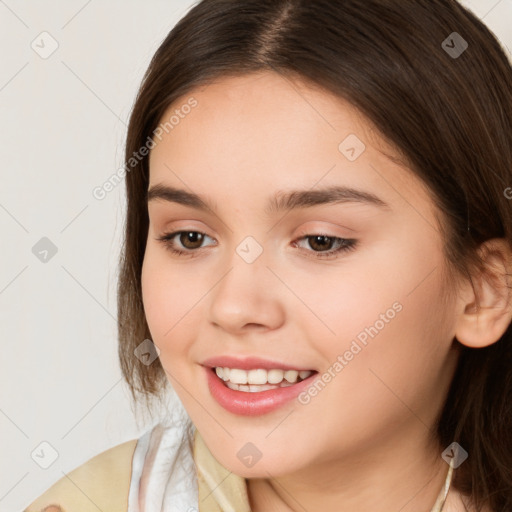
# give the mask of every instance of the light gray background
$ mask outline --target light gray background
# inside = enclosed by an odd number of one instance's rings
[[[124,212],[124,185],[118,186],[100,202],[91,193],[123,165],[123,149],[126,126],[135,95],[149,60],[167,33],[194,3],[188,0],[110,1],[88,0],[32,2],[17,0],[0,0],[0,43],[2,59],[0,70],[0,228],[1,232],[0,271],[0,325],[2,353],[0,360],[0,512],[21,510],[67,472],[107,448],[140,435],[156,421],[143,420],[136,422],[117,362],[116,318],[116,295],[117,267]],[[488,25],[508,48],[512,49],[512,0],[469,0],[463,1]],[[48,469],[42,469],[30,455],[45,440],[57,450],[59,456]],[[42,237],[48,237],[59,251],[44,264],[32,253],[32,248]],[[39,35],[46,30],[60,45],[50,57],[44,59],[30,46],[34,40],[39,52],[50,50],[51,40]]]

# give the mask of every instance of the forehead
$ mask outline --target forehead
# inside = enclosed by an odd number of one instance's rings
[[[397,154],[365,116],[349,102],[308,83],[271,72],[264,72],[234,77],[225,77],[191,91],[174,102],[160,119],[161,127],[173,116],[180,121],[163,132],[150,154],[150,184],[164,183],[215,196],[220,202],[234,200],[233,191],[241,198],[241,204],[247,205],[247,198],[267,197],[272,190],[338,185],[357,187],[364,183],[367,189],[378,190],[393,203],[401,193],[425,201],[427,192],[420,181],[397,159]],[[343,152],[347,140],[362,152],[355,160],[349,159]],[[196,102],[193,108],[182,108],[192,100]]]
[[[280,152],[290,158],[312,148],[317,148],[322,141],[337,155],[339,142],[350,133],[356,134],[360,139],[377,146],[384,146],[384,142],[377,134],[370,122],[350,103],[299,79],[293,79],[271,72],[260,72],[241,76],[220,78],[213,82],[193,90],[179,98],[169,107],[160,120],[160,126],[173,117],[178,123],[166,130],[163,136],[177,155],[184,142],[195,146],[198,153],[213,143],[220,157],[220,149],[227,149],[231,141],[236,141],[238,146],[231,145],[230,157],[238,153],[237,147],[243,144],[243,153],[252,160],[263,155],[262,149],[274,149],[269,156],[277,160]],[[193,109],[185,107],[192,97],[198,103]],[[176,114],[182,109],[188,111],[177,120]],[[152,156],[158,154],[160,149],[154,149]],[[274,151],[277,147],[283,148],[282,152]]]

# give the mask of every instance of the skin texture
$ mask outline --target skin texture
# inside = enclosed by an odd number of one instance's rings
[[[383,154],[396,155],[365,117],[345,101],[300,82],[269,72],[219,80],[174,102],[165,119],[192,95],[199,103],[150,152],[150,187],[163,183],[210,197],[216,207],[215,214],[161,200],[149,201],[150,224],[142,275],[143,299],[148,324],[168,378],[213,455],[229,470],[246,478],[253,512],[298,510],[400,512],[429,512],[444,482],[448,466],[440,456],[444,448],[428,437],[443,403],[458,359],[457,341],[472,331],[465,308],[474,298],[470,286],[461,287],[458,294],[447,294],[446,264],[434,204],[423,184],[408,170]],[[224,410],[209,393],[202,361],[215,355],[259,356],[325,372],[360,334],[398,301],[402,308],[306,406],[295,401],[263,416],[243,417]],[[389,209],[356,202],[316,206],[268,216],[263,209],[268,197],[278,190],[317,189],[330,185],[346,185],[374,193],[389,205]],[[193,257],[173,255],[157,237],[179,230],[198,231],[207,235]],[[302,236],[318,234],[358,240],[355,249],[324,259],[314,258],[322,250]],[[249,235],[263,247],[263,253],[250,265],[237,254],[236,247]],[[366,150],[351,163],[337,147],[351,133],[365,143]],[[489,338],[471,338],[474,347],[494,342],[511,317],[508,303]],[[262,452],[262,458],[249,469],[236,454],[249,441]],[[184,250],[183,238],[176,236],[173,247]],[[486,319],[478,318],[483,332]],[[325,244],[324,252],[338,246]]]

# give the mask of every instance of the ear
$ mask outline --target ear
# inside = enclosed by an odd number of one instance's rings
[[[512,272],[512,250],[506,240],[501,238],[495,238],[485,242],[479,247],[478,251],[485,263],[484,268],[476,275],[472,276],[474,291],[469,280],[462,289],[459,297],[460,301],[459,316],[455,327],[455,337],[462,344],[472,348],[481,348],[492,344],[499,340],[506,330],[512,320],[512,293],[510,276]]]

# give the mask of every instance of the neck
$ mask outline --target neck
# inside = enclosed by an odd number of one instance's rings
[[[447,464],[441,457],[442,448],[432,441],[423,441],[423,447],[402,442],[405,437],[399,436],[390,444],[381,443],[367,451],[365,455],[358,454],[352,458],[337,454],[312,466],[290,474],[263,479],[257,478],[248,480],[247,485],[252,512],[262,512],[270,510],[277,512],[301,512],[320,509],[324,512],[349,512],[357,511],[388,512],[392,511],[409,512],[430,512],[443,486],[449,469]],[[449,512],[445,506],[442,512]]]

